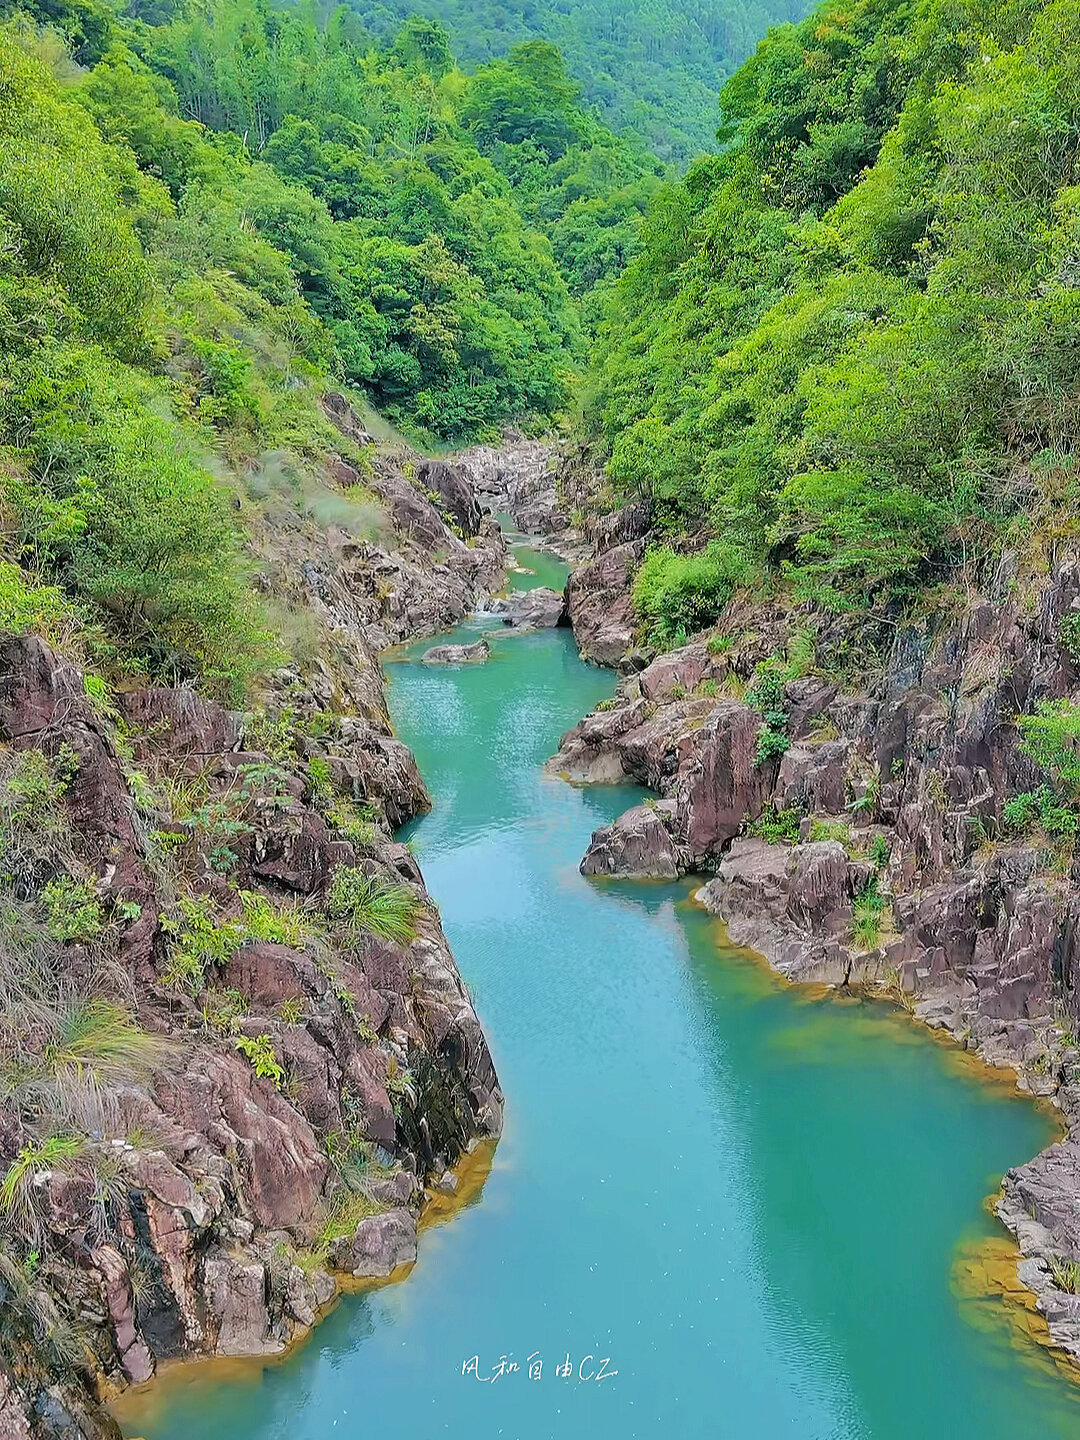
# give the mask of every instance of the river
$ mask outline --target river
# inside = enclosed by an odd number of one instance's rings
[[[507,1126],[482,1192],[448,1223],[424,1231],[418,1264],[404,1283],[347,1298],[285,1362],[184,1367],[123,1410],[126,1432],[160,1440],[318,1440],[386,1434],[394,1440],[586,1440],[1046,1440],[1080,1436],[1080,1390],[1015,1330],[1001,1302],[964,1294],[957,1277],[1003,1234],[983,1204],[1004,1169],[1033,1155],[1052,1135],[1052,1120],[902,1015],[876,1002],[816,998],[777,982],[757,959],[727,948],[717,924],[689,902],[692,887],[588,883],[576,869],[591,832],[632,801],[632,790],[576,789],[541,772],[564,730],[614,689],[615,676],[580,662],[568,630],[496,636],[486,665],[445,671],[407,662],[389,665],[394,726],[416,754],[435,808],[410,829],[413,844],[489,1036],[507,1099]],[[550,559],[520,552],[551,583],[561,575]]]

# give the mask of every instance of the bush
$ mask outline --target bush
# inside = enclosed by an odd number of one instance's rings
[[[635,612],[649,638],[662,645],[672,644],[680,637],[689,637],[717,620],[736,586],[751,579],[752,570],[740,553],[728,543],[719,540],[711,543],[700,553],[688,555],[678,554],[667,546],[649,551],[635,577],[632,595]]]
[[[1018,833],[1026,833],[1039,826],[1047,835],[1057,838],[1073,837],[1080,827],[1080,817],[1074,809],[1061,803],[1060,797],[1045,785],[1032,792],[1023,792],[1007,800],[1003,805],[1002,816],[1005,828]]]
[[[864,951],[876,950],[880,942],[887,899],[878,891],[876,879],[872,879],[860,896],[856,899],[853,907],[852,936],[855,943]]]
[[[247,682],[275,653],[244,577],[240,537],[227,493],[200,464],[177,426],[154,411],[161,398],[156,389],[92,348],[64,345],[9,367],[8,388],[0,387],[0,427],[19,426],[24,462],[37,479],[0,478],[0,492],[19,523],[21,543],[42,571],[94,609],[122,652],[166,676],[199,676],[228,699],[240,696]]]
[[[78,629],[78,621],[72,606],[58,587],[32,584],[20,567],[9,561],[0,559],[0,631],[21,635],[31,632],[37,633],[53,646],[63,645]]]
[[[746,693],[746,701],[762,714],[762,724],[757,737],[755,764],[760,766],[784,754],[790,745],[786,730],[788,719],[786,708],[786,686],[788,679],[793,678],[791,665],[775,656],[758,664]]]
[[[758,819],[746,827],[746,835],[764,839],[770,843],[794,843],[798,842],[801,817],[800,812],[794,809],[777,810],[770,806]]]
[[[841,844],[850,852],[852,845],[850,826],[846,822],[815,819],[811,821],[810,836],[811,841],[835,841]]]
[[[1016,723],[1021,735],[1021,749],[1056,781],[1068,800],[1080,799],[1080,707],[1064,699],[1056,701],[1044,701],[1039,704],[1034,714],[1018,716]]]
[[[67,874],[56,877],[44,887],[41,897],[48,914],[47,932],[58,942],[86,942],[96,939],[103,929],[101,906],[94,888],[89,882],[75,880]]]
[[[269,1079],[278,1090],[282,1089],[286,1078],[284,1069],[279,1062],[269,1034],[261,1034],[257,1037],[237,1036],[235,1040],[236,1049],[248,1060],[258,1077]]]

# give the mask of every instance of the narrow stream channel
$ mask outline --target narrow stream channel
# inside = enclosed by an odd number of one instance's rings
[[[630,802],[632,791],[579,790],[541,773],[563,730],[614,689],[614,675],[581,664],[568,630],[494,637],[488,664],[448,671],[407,663],[389,666],[395,729],[413,747],[434,799],[434,812],[413,826],[412,839],[489,1036],[507,1097],[507,1129],[479,1200],[422,1237],[419,1263],[405,1283],[345,1299],[303,1347],[281,1364],[205,1365],[162,1380],[123,1417],[127,1433],[159,1440],[327,1440],[336,1436],[532,1440],[1037,1440],[1080,1436],[1080,1392],[1031,1343],[1017,1339],[1001,1302],[964,1298],[955,1287],[958,1264],[1001,1233],[982,1203],[1004,1169],[1033,1155],[1051,1136],[1051,1120],[886,1006],[814,999],[777,983],[756,960],[724,948],[716,924],[689,903],[690,886],[595,885],[576,871],[590,832]],[[522,1367],[489,1380],[501,1357]],[[527,1374],[532,1355],[544,1362],[538,1380]],[[561,575],[542,557],[548,584]]]

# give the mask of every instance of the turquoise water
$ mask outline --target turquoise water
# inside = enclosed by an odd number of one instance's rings
[[[507,1097],[507,1128],[479,1201],[422,1237],[419,1263],[405,1283],[346,1299],[285,1364],[193,1369],[159,1384],[127,1425],[150,1440],[316,1440],[384,1433],[396,1440],[505,1436],[509,1440],[937,1440],[1038,1440],[1080,1436],[1079,1394],[1027,1345],[1015,1345],[998,1302],[961,1302],[951,1284],[958,1255],[1000,1233],[981,1203],[1004,1171],[1048,1141],[1051,1123],[1027,1103],[963,1070],[955,1054],[882,1005],[813,1000],[776,984],[757,962],[723,947],[714,923],[687,902],[689,887],[595,885],[576,871],[590,831],[627,804],[632,792],[580,791],[540,772],[563,730],[614,687],[612,675],[580,664],[567,630],[497,637],[488,664],[446,671],[403,662],[389,667],[396,730],[415,750],[436,808],[412,829],[414,845],[488,1032]],[[492,1382],[461,1372],[473,1355],[484,1377],[506,1356],[522,1367]],[[528,1379],[526,1359],[540,1353],[541,1378]],[[606,1359],[610,1379],[588,1379]]]

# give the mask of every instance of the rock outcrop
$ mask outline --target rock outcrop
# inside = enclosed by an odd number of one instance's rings
[[[577,538],[571,528],[569,516],[558,494],[557,469],[553,449],[548,442],[526,439],[509,430],[498,449],[478,445],[457,457],[481,500],[493,510],[507,513],[522,532],[532,537],[555,537],[572,547]]]
[[[382,502],[378,541],[297,512],[280,513],[254,537],[267,589],[311,626],[307,657],[273,674],[254,713],[233,712],[192,690],[159,685],[121,691],[107,707],[95,705],[77,665],[32,636],[0,636],[0,836],[6,881],[0,944],[16,946],[5,969],[0,1044],[13,1053],[49,1042],[21,1023],[19,954],[26,954],[25,985],[46,984],[49,1005],[78,1007],[121,1030],[120,1060],[79,1062],[91,1085],[68,1085],[55,1104],[77,1107],[61,1125],[86,1137],[39,1161],[32,1121],[47,1077],[24,1106],[17,1086],[0,1105],[0,1173],[26,1165],[25,1234],[11,1234],[0,1258],[0,1435],[45,1440],[119,1440],[98,1396],[149,1378],[164,1357],[276,1353],[314,1322],[336,1292],[335,1272],[380,1277],[413,1260],[423,1190],[481,1138],[499,1135],[503,1102],[485,1039],[414,860],[392,830],[429,804],[412,755],[390,732],[378,654],[383,645],[457,621],[498,584],[506,549],[459,468],[443,463],[416,472],[380,455],[363,483],[353,454],[328,460],[342,491],[365,484]],[[363,918],[366,887],[395,892],[413,920],[385,934]],[[327,396],[325,412],[357,447],[371,441],[342,396]],[[65,878],[46,914],[41,887],[58,873]],[[75,1325],[90,1344],[63,1346]]]

